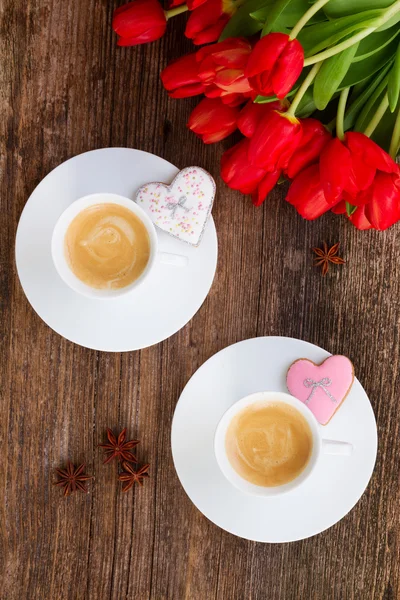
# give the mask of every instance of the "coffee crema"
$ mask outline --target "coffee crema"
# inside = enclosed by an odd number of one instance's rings
[[[232,466],[239,475],[248,481],[256,485],[266,487],[274,487],[286,484],[298,477],[305,468],[311,456],[313,447],[313,437],[309,424],[300,412],[295,407],[280,401],[275,402],[256,402],[248,406],[234,416],[228,427],[225,440],[225,445],[227,456]]]
[[[68,228],[65,237],[65,253],[68,264],[74,274],[83,282],[90,287],[98,289],[121,289],[133,283],[143,272],[150,258],[151,248],[149,235],[145,226],[139,217],[126,207],[113,203],[95,204],[83,210],[73,219]]]

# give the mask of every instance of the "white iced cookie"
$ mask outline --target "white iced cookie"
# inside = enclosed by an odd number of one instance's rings
[[[214,180],[209,173],[200,167],[192,166],[181,170],[170,185],[157,182],[149,183],[139,188],[136,197],[136,201],[146,212],[156,226],[172,236],[180,240],[195,246],[199,245],[203,236],[211,211],[215,195],[216,188]]]

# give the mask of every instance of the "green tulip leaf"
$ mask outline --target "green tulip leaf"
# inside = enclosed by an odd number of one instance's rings
[[[363,132],[366,128],[370,122],[378,107],[381,102],[386,91],[387,82],[386,77],[379,85],[369,99],[360,113],[356,121],[353,130]]]
[[[376,128],[371,137],[374,141],[386,151],[389,152],[390,144],[394,128],[397,115],[397,110],[393,113],[388,110],[383,117]]]
[[[358,43],[354,45],[338,54],[331,57],[324,61],[314,81],[313,95],[316,107],[320,110],[324,110],[332,98],[349,69],[351,65],[358,48]]]
[[[367,11],[363,13],[312,25],[305,27],[299,34],[298,39],[303,46],[306,57],[310,56],[319,52],[361,29],[374,25],[382,14],[381,10]]]
[[[359,207],[350,204],[349,202],[346,202],[346,212],[349,217],[353,215],[357,209]]]
[[[353,87],[349,102],[349,106],[346,111],[344,121],[344,129],[345,131],[353,127],[358,116],[363,108],[382,82],[387,76],[390,69],[390,64],[387,65],[379,72],[363,82]]]
[[[287,6],[292,0],[277,0],[271,7],[265,22],[262,32],[262,36],[264,36],[271,32],[274,28],[275,23],[278,21],[282,13]]]
[[[281,12],[279,19],[284,25],[286,27],[292,28],[309,8],[310,4],[308,0],[291,0]],[[267,6],[251,13],[250,16],[256,20],[264,23],[267,21],[271,9]],[[326,17],[322,10],[312,17],[308,23],[310,24],[320,22],[326,20]]]
[[[274,0],[247,0],[247,2],[240,7],[230,19],[224,29],[218,41],[222,41],[230,37],[241,37],[239,36],[249,37],[261,31],[263,27],[263,22],[259,22],[251,17],[250,14],[267,6],[271,6],[274,2]]]
[[[395,25],[400,21],[400,12],[398,12],[393,16],[389,20],[376,30],[378,32],[383,31],[390,28]]]
[[[394,63],[389,75],[388,80],[388,95],[390,111],[394,112],[396,108],[398,102],[400,90],[400,43],[397,48],[395,59]]]
[[[395,26],[391,28],[384,31],[375,32],[371,34],[360,42],[359,47],[353,62],[357,62],[365,59],[386,46],[397,37],[400,33],[398,26]]]
[[[339,88],[339,91],[346,87],[352,86],[361,82],[383,68],[387,63],[393,59],[397,48],[397,40],[395,39],[389,44],[364,60],[352,64],[349,69]]]
[[[388,7],[393,4],[393,0],[330,0],[323,8],[323,10],[327,16],[331,19],[355,14],[373,9],[383,9]]]
[[[311,88],[308,88],[301,101],[296,111],[296,117],[301,118],[305,118],[309,117],[313,113],[314,113],[317,108],[313,97],[313,93]]]

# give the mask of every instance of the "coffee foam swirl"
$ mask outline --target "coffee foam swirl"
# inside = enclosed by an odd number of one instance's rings
[[[70,267],[77,277],[89,286],[99,289],[117,289],[125,287],[137,279],[145,268],[150,256],[150,242],[147,230],[140,219],[128,208],[115,204],[110,203],[91,206],[77,215],[68,228],[65,240],[65,252]]]
[[[227,431],[225,443],[228,458],[235,470],[245,479],[256,485],[271,487],[282,485],[296,478],[304,469],[311,455],[313,443],[311,430],[307,422],[298,410],[282,402],[274,403],[256,403],[245,408],[232,419]]]

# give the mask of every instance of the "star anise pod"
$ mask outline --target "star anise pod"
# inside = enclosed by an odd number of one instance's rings
[[[101,444],[98,446],[104,448],[106,457],[104,464],[111,462],[114,458],[118,458],[120,462],[127,461],[137,463],[137,459],[135,455],[130,452],[130,450],[140,443],[138,440],[125,441],[126,435],[126,428],[124,428],[117,438],[109,428],[107,428],[107,435],[109,443]]]
[[[325,276],[328,271],[330,263],[335,264],[343,264],[346,262],[337,255],[339,247],[339,243],[334,244],[330,249],[325,241],[323,244],[323,248],[313,248],[312,250],[316,255],[315,262],[315,266],[322,266],[322,275]]]
[[[119,481],[126,482],[126,484],[122,489],[123,492],[127,492],[135,483],[137,483],[142,486],[143,484],[143,479],[149,477],[148,471],[150,466],[148,463],[136,471],[130,463],[124,462],[123,465],[124,470],[118,477]]]
[[[82,464],[76,468],[69,460],[66,469],[54,469],[61,479],[53,484],[64,488],[63,496],[67,496],[76,491],[79,490],[85,493],[89,493],[83,482],[94,478],[93,477],[84,473],[86,465]]]

